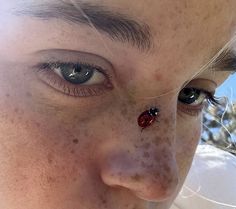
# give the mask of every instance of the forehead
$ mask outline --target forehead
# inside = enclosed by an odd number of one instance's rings
[[[143,36],[150,32],[150,37],[154,37],[154,45],[156,49],[159,43],[163,43],[162,38],[167,44],[170,40],[178,40],[184,37],[187,42],[192,42],[192,40],[208,40],[210,35],[211,40],[220,38],[227,40],[226,34],[230,34],[230,30],[235,18],[233,6],[236,6],[236,2],[233,0],[225,1],[223,0],[219,1],[189,0],[188,1],[182,0],[175,1],[145,0],[128,1],[122,0],[91,0],[87,1],[75,0],[46,0],[40,1],[30,0],[24,1],[10,0],[13,6],[27,12],[33,9],[37,16],[46,17],[51,12],[51,17],[63,17],[63,13],[70,14],[69,21],[80,14],[85,15],[96,27],[100,25],[110,27],[114,27],[114,25],[119,25],[120,22],[110,22],[117,17],[121,19],[122,18],[132,21],[146,27],[143,31]],[[98,24],[96,24],[96,19],[98,19]],[[134,37],[136,34],[130,34]],[[145,38],[148,38],[149,33]],[[1,0],[3,5],[5,3]]]

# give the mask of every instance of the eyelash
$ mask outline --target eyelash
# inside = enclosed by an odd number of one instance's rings
[[[37,64],[35,67],[39,76],[44,82],[52,87],[57,90],[69,96],[78,97],[83,97],[98,96],[104,94],[106,90],[112,90],[113,88],[111,81],[111,75],[104,69],[98,66],[86,63],[80,62],[73,63],[71,62],[63,62],[57,61],[55,62],[46,62]],[[55,69],[58,68],[62,69],[62,66],[70,66],[74,67],[79,66],[83,66],[91,68],[100,73],[104,76],[104,82],[100,84],[93,84],[89,85],[79,84],[74,84],[70,82],[56,74]]]

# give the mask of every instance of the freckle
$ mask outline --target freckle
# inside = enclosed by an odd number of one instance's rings
[[[186,44],[187,45],[191,45],[192,41],[192,39],[189,39]]]
[[[142,167],[146,168],[146,165],[142,160],[141,165]]]
[[[168,126],[169,124],[169,120],[166,118],[163,120],[164,124]]]
[[[56,179],[50,176],[45,177],[47,178],[47,181],[48,183],[52,183],[56,182]]]
[[[150,156],[148,152],[144,152],[143,157],[145,158],[149,158]]]
[[[89,136],[88,131],[85,131],[84,134],[85,137],[88,137]]]
[[[172,145],[171,140],[169,137],[167,137],[164,139],[168,146],[171,146]]]
[[[146,143],[142,146],[146,149],[148,149],[150,147],[150,143]]]
[[[136,181],[140,181],[142,178],[142,176],[138,174],[133,175],[135,176],[131,176],[132,179]]]
[[[158,81],[162,80],[163,76],[161,74],[157,73],[155,76],[155,79]]]
[[[121,113],[121,115],[126,116],[127,114],[127,108],[122,108]]]
[[[15,113],[18,113],[19,111],[18,107],[17,109],[16,107],[14,110]]]
[[[14,119],[11,119],[10,121],[13,125],[14,123]]]
[[[76,152],[73,150],[71,150],[70,153],[73,154]]]
[[[160,173],[156,173],[155,176],[158,180],[160,177]]]
[[[73,143],[76,144],[78,144],[79,140],[78,142],[78,139],[74,138],[76,139],[73,139]]]
[[[143,136],[140,140],[142,143],[144,140]]]
[[[9,97],[10,97],[10,94],[7,94],[4,96]]]
[[[154,145],[159,146],[160,144],[161,138],[160,137],[156,137],[155,140],[153,140]]]
[[[30,92],[26,92],[26,96],[28,97],[32,97],[32,94]]]
[[[160,160],[160,153],[158,153],[154,156],[154,160],[157,162],[161,161]]]
[[[38,128],[42,126],[41,125],[39,122],[37,122],[35,123]]]
[[[105,204],[108,202],[104,199],[102,199],[102,203]]]
[[[52,164],[53,160],[53,156],[50,152],[47,156],[48,163],[51,164]]]
[[[166,163],[165,165],[164,163],[163,168],[166,173],[170,173],[171,169],[170,168]]]

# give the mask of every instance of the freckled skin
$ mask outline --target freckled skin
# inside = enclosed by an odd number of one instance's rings
[[[155,47],[147,54],[142,53],[126,43],[118,44],[104,36],[100,37],[93,29],[57,21],[42,21],[32,18],[11,15],[9,11],[20,2],[16,0],[0,1],[0,110],[0,207],[6,209],[138,209],[147,209],[147,201],[155,201],[155,209],[168,209],[181,188],[190,166],[201,133],[201,115],[189,115],[178,106],[178,89],[190,78],[231,38],[235,27],[236,14],[235,10],[236,4],[234,0],[214,0],[210,1],[200,0],[177,1],[141,0],[134,1],[116,0],[100,0],[91,2],[112,8],[116,11],[124,13],[150,25]],[[105,92],[102,96],[83,98],[71,98],[41,82],[32,66],[50,55],[45,54],[41,57],[34,52],[52,48],[74,50],[95,54],[111,63],[115,72],[113,78],[114,90]],[[152,107],[157,107],[160,111],[157,121],[142,131],[137,122],[138,115]],[[214,81],[218,85],[227,77],[217,71],[214,75]],[[66,54],[61,57],[54,57],[59,60],[66,60],[71,58]],[[202,77],[207,78],[211,77],[211,73],[206,72]]]

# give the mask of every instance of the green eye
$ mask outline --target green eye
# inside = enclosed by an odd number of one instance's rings
[[[88,81],[92,78],[93,75],[95,70],[94,67],[88,66],[89,65],[79,64],[61,64],[60,68],[61,72],[61,76],[62,75],[64,79],[71,83],[76,84],[82,84]]]
[[[185,88],[181,90],[178,97],[178,100],[182,103],[189,105],[198,105],[200,104],[206,99],[207,95],[204,91],[194,88]]]

